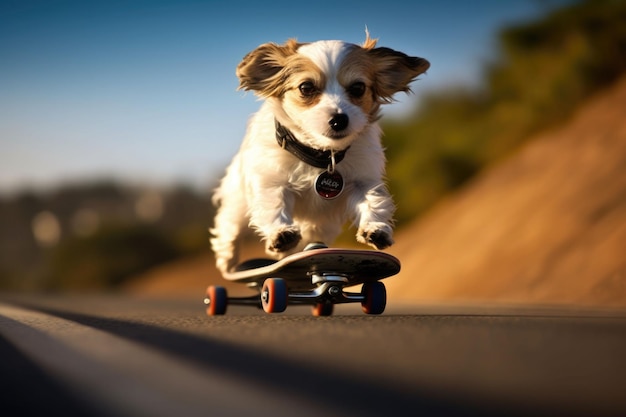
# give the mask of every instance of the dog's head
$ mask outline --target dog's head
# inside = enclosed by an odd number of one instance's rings
[[[362,46],[338,41],[321,41],[310,43],[299,43],[291,39],[283,45],[271,43],[263,44],[245,56],[237,68],[237,75],[240,80],[240,89],[251,90],[261,97],[271,100],[276,103],[275,111],[281,122],[290,128],[301,141],[317,148],[343,150],[372,122],[378,119],[381,104],[391,102],[394,94],[401,91],[408,92],[410,82],[429,68],[429,62],[423,58],[413,57],[388,48],[376,47],[376,41],[368,37]]]

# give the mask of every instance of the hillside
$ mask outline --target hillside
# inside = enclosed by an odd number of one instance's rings
[[[386,281],[390,300],[421,302],[464,301],[626,306],[626,77],[608,90],[595,96],[561,127],[532,137],[521,150],[481,174],[418,220],[398,231],[395,245],[389,250],[404,263],[400,275]],[[145,294],[201,294],[209,283],[222,282],[212,265],[212,257],[208,254],[203,257],[177,262],[151,271],[130,283],[125,290]]]
[[[515,302],[596,304],[626,306],[626,77],[609,90],[595,97],[561,128],[536,136],[519,152],[481,175],[463,190],[449,198],[420,220],[401,231],[398,236],[398,243],[391,251],[403,260],[403,270],[398,279],[388,281],[391,297],[415,300],[485,300]]]

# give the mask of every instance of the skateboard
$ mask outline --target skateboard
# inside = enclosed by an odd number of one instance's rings
[[[360,302],[365,314],[382,314],[386,306],[386,288],[380,280],[397,274],[401,268],[399,260],[393,256],[381,251],[328,248],[321,244],[310,244],[302,251],[288,256],[278,261],[269,259],[252,259],[241,264],[223,276],[225,280],[240,283],[258,291],[258,294],[248,297],[229,297],[225,288],[221,286],[208,286],[204,301],[208,315],[224,315],[228,305],[251,305],[259,307],[268,313],[277,313],[285,311],[288,305],[303,304],[312,306],[313,316],[328,316],[333,314],[334,304]],[[360,293],[344,291],[344,288],[362,284]]]

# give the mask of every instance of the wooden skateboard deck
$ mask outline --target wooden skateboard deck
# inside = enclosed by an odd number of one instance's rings
[[[224,279],[243,283],[257,283],[262,284],[266,278],[281,278],[286,280],[288,288],[312,288],[311,275],[318,273],[323,274],[333,273],[346,276],[350,284],[355,285],[370,281],[376,281],[397,274],[400,270],[400,262],[394,257],[386,253],[372,250],[360,250],[328,248],[310,250],[296,253],[274,262],[267,260],[271,264],[251,269],[237,270],[224,274]],[[252,264],[257,262],[261,265],[264,260],[253,260],[242,264],[245,269],[245,263]]]

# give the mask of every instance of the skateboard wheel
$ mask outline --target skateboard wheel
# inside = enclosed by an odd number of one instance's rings
[[[378,282],[367,282],[363,284],[361,293],[364,298],[362,302],[362,308],[365,314],[381,314],[384,312],[386,305],[386,289],[383,283],[376,281]]]
[[[225,314],[227,306],[228,301],[227,292],[225,288],[220,286],[208,286],[206,293],[206,297],[204,301],[206,305],[206,311],[207,315],[211,316],[216,315],[221,315]]]
[[[334,308],[334,304],[325,302],[320,302],[322,303],[318,303],[313,306],[312,311],[313,316],[328,316],[332,315]]]
[[[261,301],[263,309],[266,313],[278,313],[286,310],[288,297],[286,282],[280,278],[267,278],[264,282],[261,292]]]

